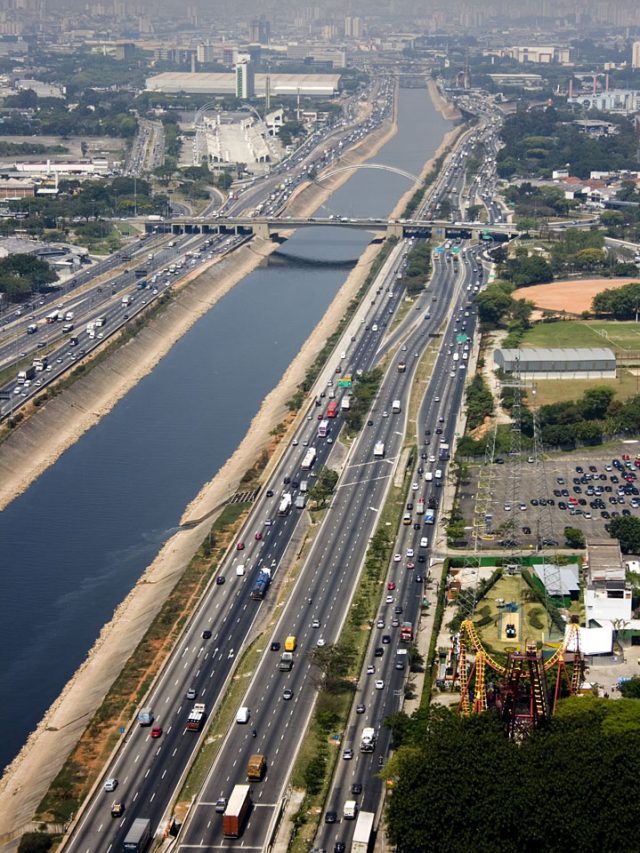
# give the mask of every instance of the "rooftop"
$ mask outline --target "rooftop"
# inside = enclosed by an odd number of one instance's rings
[[[524,347],[519,349],[500,349],[506,359],[519,359],[523,361],[547,360],[564,361],[589,360],[615,360],[615,354],[610,348],[533,348]]]

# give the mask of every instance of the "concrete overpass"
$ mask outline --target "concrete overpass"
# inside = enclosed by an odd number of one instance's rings
[[[503,223],[491,225],[475,222],[471,223],[434,220],[332,217],[319,218],[315,217],[218,217],[208,216],[184,216],[144,222],[146,231],[179,234],[215,234],[220,233],[253,234],[267,239],[277,238],[280,232],[310,227],[337,227],[376,232],[384,232],[387,237],[433,237],[437,239],[479,239],[484,233],[489,233],[497,240],[505,241],[519,235],[515,226]]]

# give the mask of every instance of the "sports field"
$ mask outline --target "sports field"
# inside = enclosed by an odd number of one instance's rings
[[[609,279],[586,279],[563,281],[555,281],[551,283],[520,288],[513,294],[515,298],[523,298],[531,302],[539,308],[567,312],[574,315],[578,315],[585,311],[591,310],[593,297],[603,290],[617,288],[640,280],[640,275],[638,279],[627,278]]]
[[[549,323],[537,322],[523,337],[522,346],[545,347],[607,347],[619,352],[640,350],[640,323],[629,321],[590,321],[568,320]]]

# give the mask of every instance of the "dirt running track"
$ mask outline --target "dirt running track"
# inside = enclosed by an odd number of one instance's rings
[[[579,315],[584,311],[591,310],[592,301],[594,296],[606,289],[618,288],[639,280],[639,279],[624,278],[610,279],[586,279],[562,281],[555,281],[551,283],[520,288],[513,294],[515,298],[525,299],[532,302],[537,308],[558,311],[564,311],[570,314]]]

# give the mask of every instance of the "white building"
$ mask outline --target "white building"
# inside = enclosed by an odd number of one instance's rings
[[[631,620],[632,608],[632,587],[627,581],[618,541],[611,539],[589,541],[587,551],[588,566],[586,579],[585,598],[586,621],[588,626],[594,622],[604,627],[611,624],[615,628],[623,628]]]
[[[640,40],[632,43],[632,69],[640,69]]]
[[[616,378],[616,354],[608,348],[532,348],[525,347],[518,349],[498,349],[494,351],[494,364],[508,375],[518,371],[524,379]]]
[[[253,66],[251,62],[246,60],[238,63],[235,67],[235,77],[236,89],[235,93],[237,98],[243,100],[252,99],[255,95],[255,76]]]

